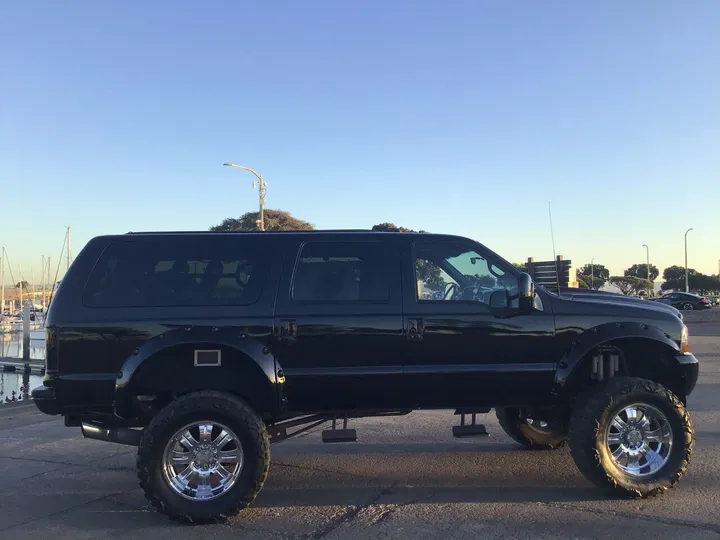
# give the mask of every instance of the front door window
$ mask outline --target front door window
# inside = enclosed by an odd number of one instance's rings
[[[419,302],[452,301],[473,302],[489,308],[491,295],[498,290],[508,290],[511,301],[511,307],[518,307],[518,282],[517,278],[487,256],[463,245],[444,243],[416,243],[415,248],[415,273],[417,282],[417,298]]]

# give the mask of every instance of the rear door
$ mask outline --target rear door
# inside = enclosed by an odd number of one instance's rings
[[[393,248],[393,238],[374,239],[360,236],[325,236],[318,235],[298,236],[286,260],[278,294],[275,323],[279,346],[279,363],[285,374],[287,406],[292,411],[306,411],[393,406],[396,400],[394,390],[402,381],[402,356],[404,346],[401,291],[401,259],[397,250]]]

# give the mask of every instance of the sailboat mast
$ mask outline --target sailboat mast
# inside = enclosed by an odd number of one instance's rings
[[[42,260],[41,283],[41,299],[43,308],[44,310],[45,304],[45,272],[46,270],[45,257],[46,256],[42,255]]]
[[[3,246],[1,251],[0,260],[0,316],[1,318],[4,312],[5,300],[5,277],[4,273],[5,259],[5,247]]]
[[[67,254],[66,252],[67,258],[67,265],[66,270],[69,270],[69,267],[71,263],[71,243],[70,245],[71,237],[71,227],[67,225]]]

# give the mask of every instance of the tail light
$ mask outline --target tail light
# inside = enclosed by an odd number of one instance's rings
[[[58,363],[59,357],[58,329],[46,327],[45,333],[46,349],[46,371],[57,371],[59,367]]]

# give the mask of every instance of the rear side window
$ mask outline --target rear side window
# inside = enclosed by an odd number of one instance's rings
[[[90,276],[83,295],[83,303],[89,307],[151,307],[174,306],[248,305],[257,301],[261,293],[270,263],[270,246],[237,236],[219,237],[169,237],[141,237],[120,241],[109,246],[103,253]]]
[[[313,241],[303,244],[293,277],[292,296],[293,301],[322,303],[335,302],[364,302],[385,303],[390,300],[391,279],[399,280],[399,265],[393,265],[385,245],[380,242],[332,242]]]

